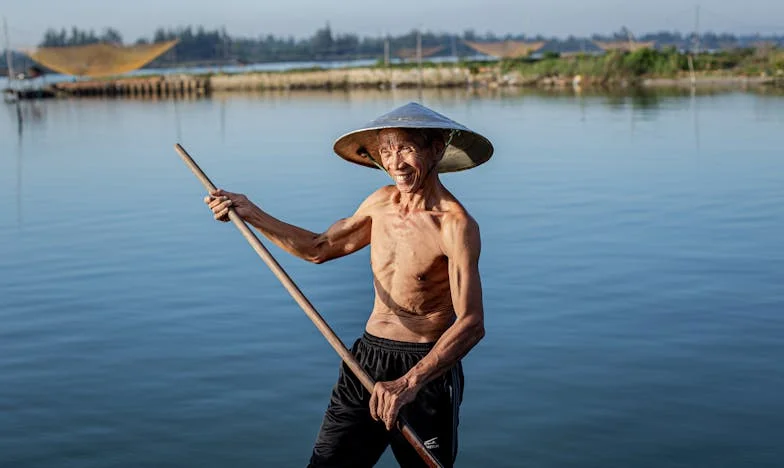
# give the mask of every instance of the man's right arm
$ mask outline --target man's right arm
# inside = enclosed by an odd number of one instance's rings
[[[384,199],[382,193],[384,189],[380,189],[365,200],[352,216],[339,220],[322,233],[316,233],[284,222],[270,215],[248,200],[244,195],[218,190],[210,195],[211,201],[205,200],[210,206],[218,219],[225,217],[229,206],[233,207],[240,216],[276,245],[291,254],[314,263],[321,263],[350,254],[363,248],[370,243],[371,233],[371,213]]]

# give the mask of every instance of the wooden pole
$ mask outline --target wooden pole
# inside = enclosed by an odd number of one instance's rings
[[[418,82],[420,90],[421,90],[423,78],[422,77],[423,73],[422,70],[422,51],[421,32],[418,27],[416,38],[416,55],[418,70]]]
[[[354,357],[285,271],[246,224],[233,208],[229,208],[228,217],[239,230],[251,246],[267,265],[314,324],[345,363],[369,392],[373,391],[375,383],[372,379],[361,367]],[[442,464],[426,449],[423,442],[403,417],[398,415],[397,427],[430,468],[443,468]],[[175,149],[182,159],[209,192],[216,190],[215,186],[181,145],[176,144]]]
[[[13,66],[12,52],[11,52],[8,32],[7,21],[5,17],[3,17],[3,22],[5,43],[5,47],[7,67],[8,71],[9,83],[9,86],[15,78]]]
[[[700,28],[699,24],[700,8],[699,4],[697,4],[695,12],[695,53],[697,56],[700,52]]]
[[[3,29],[4,31],[6,59],[8,74],[8,85],[9,87],[15,95],[15,100],[17,104],[20,99],[18,92],[21,92],[21,90],[16,90],[14,85],[15,75],[13,64],[12,51],[11,53],[10,44],[8,30],[6,18],[3,16]]]

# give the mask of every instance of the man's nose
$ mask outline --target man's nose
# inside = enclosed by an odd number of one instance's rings
[[[391,152],[391,154],[389,158],[389,166],[392,168],[398,168],[401,164],[403,160],[402,159],[399,152],[395,150]]]

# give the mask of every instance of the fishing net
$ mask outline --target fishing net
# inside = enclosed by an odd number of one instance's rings
[[[417,57],[417,48],[403,48],[397,51],[395,55],[403,59],[409,59]],[[435,46],[433,47],[425,47],[421,48],[421,57],[429,57],[443,50],[445,46]]]
[[[26,54],[34,61],[50,69],[63,74],[75,76],[98,77],[103,77],[123,74],[140,68],[171,49],[178,41],[174,40],[153,44],[148,44],[129,46],[121,46],[103,43],[78,46],[54,47],[39,48]]]
[[[531,42],[511,41],[484,43],[469,41],[463,41],[466,45],[474,50],[483,54],[499,58],[519,58],[528,56],[529,54],[542,48],[546,43],[542,41],[538,42]]]

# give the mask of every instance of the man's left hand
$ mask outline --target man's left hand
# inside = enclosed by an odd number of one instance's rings
[[[371,416],[374,420],[380,420],[384,422],[387,430],[391,430],[394,426],[399,412],[402,407],[414,400],[419,389],[409,385],[408,379],[405,376],[393,381],[381,382],[376,382],[372,392],[369,404]]]

